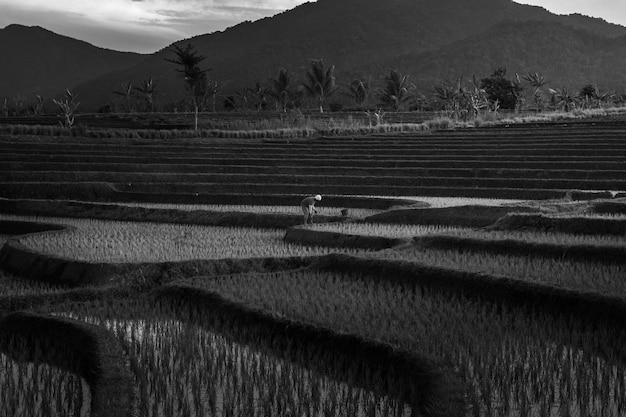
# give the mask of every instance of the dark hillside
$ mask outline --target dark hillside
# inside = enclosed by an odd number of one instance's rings
[[[85,42],[56,34],[40,27],[29,27],[18,25],[10,25],[0,30],[0,47],[5,65],[0,66],[0,98],[11,98],[19,94],[25,96],[30,101],[34,100],[34,95],[39,94],[47,97],[106,73],[127,68],[138,63],[145,56],[133,53],[121,52],[100,48]]]
[[[191,42],[206,58],[206,66],[214,69],[210,76],[223,83],[225,89],[238,89],[245,83],[252,84],[256,79],[263,82],[269,77],[273,77],[279,67],[284,66],[300,76],[311,58],[324,58],[327,63],[336,65],[338,77],[342,83],[365,74],[380,78],[395,57],[410,54],[419,54],[430,51],[439,54],[446,51],[447,46],[479,34],[505,21],[524,22],[530,21],[561,22],[565,25],[584,29],[592,36],[611,36],[626,35],[626,28],[582,16],[557,16],[539,7],[521,5],[508,0],[476,0],[471,2],[458,0],[393,0],[384,2],[371,0],[320,0],[315,3],[307,3],[272,17],[253,22],[244,22],[227,30],[180,41],[180,46]],[[164,101],[181,95],[182,80],[176,78],[173,65],[163,61],[172,54],[165,48],[130,70],[102,77],[80,87],[101,104],[120,83],[152,77],[157,81]],[[515,51],[509,51],[514,55],[507,55],[506,59],[515,59]],[[478,56],[491,52],[482,50]],[[525,42],[521,35],[517,41]]]
[[[626,27],[579,15],[559,16],[539,7],[523,5],[506,0],[319,0],[255,22],[245,22],[223,31],[179,41],[179,45],[193,44],[199,53],[206,56],[203,68],[213,68],[210,76],[222,84],[222,94],[275,76],[278,67],[285,67],[301,78],[311,58],[323,58],[327,64],[336,64],[338,81],[342,84],[365,74],[379,80],[392,66],[410,74],[412,81],[426,86],[441,75],[441,68],[456,72],[458,67],[484,77],[503,65],[522,72],[533,71],[544,73],[557,85],[581,81],[619,88],[624,77],[615,70],[623,58],[623,40],[626,35]],[[0,45],[1,49],[19,57],[24,64],[3,70],[0,94],[9,95],[18,88],[29,94],[60,91],[72,85],[80,96],[82,111],[97,109],[111,100],[113,91],[125,82],[137,83],[152,76],[158,87],[157,104],[171,103],[183,95],[182,81],[177,76],[174,65],[165,61],[173,55],[168,48],[146,57],[108,51],[52,34],[42,29],[9,26],[0,36],[12,40]],[[46,34],[46,42],[31,39]],[[18,39],[13,49],[5,49]],[[567,66],[565,73],[560,66]]]
[[[562,24],[535,21],[522,23],[504,22],[486,31],[436,51],[406,55],[390,61],[393,67],[401,68],[406,73],[414,75],[421,87],[430,91],[432,86],[444,77],[452,79],[462,74],[467,78],[475,74],[480,78],[490,74],[496,68],[503,66],[507,68],[510,77],[516,72],[523,75],[529,72],[540,72],[548,81],[547,87],[558,88],[565,86],[577,91],[586,84],[597,84],[602,90],[617,90],[623,92],[626,88],[626,73],[622,70],[626,65],[626,37],[610,39]]]

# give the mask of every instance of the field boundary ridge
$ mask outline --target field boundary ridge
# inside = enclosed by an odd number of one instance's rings
[[[380,236],[371,236],[352,234],[346,234],[338,232],[317,230],[302,225],[289,228],[286,232],[283,240],[288,243],[294,243],[303,245],[329,247],[377,250],[387,249],[410,243],[410,239],[406,239],[392,238]]]
[[[41,352],[45,363],[65,369],[82,377],[89,384],[91,396],[91,416],[103,417],[133,416],[135,397],[134,379],[127,359],[122,348],[116,338],[104,328],[68,318],[50,316],[26,312],[15,312],[0,319],[0,349],[17,361],[32,361],[37,359],[33,352]],[[30,350],[21,348],[19,352],[10,347],[10,340],[15,337],[28,340]],[[65,354],[58,355],[59,350]]]
[[[407,403],[422,416],[462,416],[462,392],[458,380],[450,386],[452,376],[441,370],[431,361],[381,343],[350,334],[337,333],[328,329],[276,316],[255,308],[229,300],[216,293],[183,284],[173,284],[157,288],[151,296],[159,302],[167,301],[209,311],[215,316],[214,331],[223,332],[244,344],[254,342],[271,350],[274,355],[296,362],[308,368],[320,371],[333,379],[342,380],[350,378],[350,383],[380,394],[389,395]],[[232,334],[234,328],[240,329],[237,334]]]

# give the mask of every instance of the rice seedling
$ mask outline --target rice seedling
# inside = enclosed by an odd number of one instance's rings
[[[53,285],[38,281],[35,281],[19,277],[8,273],[0,269],[0,297],[9,296],[16,296],[40,294],[44,294],[56,292],[65,290],[63,287]]]
[[[478,252],[470,252],[459,250],[442,250],[419,247],[407,247],[400,249],[392,249],[379,253],[374,253],[368,256],[382,257],[386,259],[396,259],[421,263],[432,266],[504,276],[518,280],[534,282],[587,292],[595,292],[607,295],[626,297],[626,283],[624,279],[626,275],[626,265],[585,261],[573,259],[559,259],[517,255],[493,254]]]
[[[59,232],[27,235],[17,240],[31,249],[45,253],[76,260],[95,262],[123,262],[128,263],[177,261],[199,259],[243,258],[303,256],[314,256],[337,252],[328,248],[310,247],[284,243],[282,239],[284,230],[277,230],[202,226],[192,225],[106,221],[88,219],[46,218],[30,217],[35,221],[65,224],[75,227],[75,229]],[[28,217],[12,216],[0,216],[2,218],[11,218],[28,219]]]
[[[408,238],[437,233],[444,233],[459,232],[463,229],[457,227],[424,225],[415,225],[372,223],[344,222],[346,223],[321,223],[313,225],[313,230],[320,231],[325,231],[346,234],[369,236],[379,236],[391,238]]]
[[[572,317],[549,315],[533,311],[523,311],[500,303],[480,302],[455,294],[445,294],[386,282],[382,280],[372,281],[367,276],[355,274],[346,275],[325,271],[293,271],[284,273],[254,274],[191,279],[187,284],[218,292],[222,295],[283,316],[343,332],[363,335],[368,338],[389,343],[399,348],[436,358],[455,367],[469,388],[466,400],[468,405],[467,416],[531,416],[542,415],[621,416],[626,410],[626,376],[621,350],[626,338],[624,329],[613,329]]]
[[[356,416],[408,416],[411,410],[399,402],[333,380],[288,361],[278,359],[263,351],[250,346],[234,343],[226,336],[207,331],[205,326],[214,319],[201,311],[189,310],[189,319],[184,322],[167,318],[170,306],[142,299],[129,302],[93,303],[69,306],[61,314],[103,326],[113,332],[127,349],[138,387],[139,397],[135,412],[139,416],[170,416],[174,415],[197,416]]]
[[[49,416],[73,416],[88,417],[90,413],[90,390],[88,384],[81,378],[67,371],[48,365],[41,361],[41,352],[32,352],[33,362],[18,361],[0,352],[0,415],[16,417]],[[33,350],[24,340],[11,339],[6,342],[5,348],[10,351],[18,351]]]
[[[199,204],[173,204],[151,203],[116,203],[120,205],[132,207],[142,207],[158,209],[170,209],[190,211],[199,210],[217,212],[240,212],[264,214],[294,214],[301,215],[301,211],[299,205],[287,206],[270,206],[248,205]],[[381,212],[381,210],[354,208],[349,209],[350,216],[360,218],[369,216]],[[342,208],[335,207],[317,206],[318,215],[331,216],[340,216]]]
[[[476,229],[456,227],[394,224],[349,222],[351,223],[332,223],[318,224],[314,225],[315,230],[331,231],[339,233],[398,238],[407,238],[429,234],[448,234],[456,236],[486,239],[505,239],[520,240],[526,242],[561,244],[616,245],[626,245],[626,236],[598,235],[583,235],[526,230],[521,231],[513,230],[504,230]]]
[[[521,203],[525,200],[511,199],[483,198],[463,197],[449,197],[427,196],[403,196],[402,198],[404,199],[427,203],[433,208],[440,208],[470,205],[491,206],[498,206]],[[387,196],[368,196],[366,197],[385,198],[392,198]]]

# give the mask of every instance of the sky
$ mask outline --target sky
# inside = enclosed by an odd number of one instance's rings
[[[86,41],[97,46],[122,51],[151,53],[166,47],[176,41],[198,35],[225,29],[245,20],[257,20],[292,8],[305,2],[304,0],[0,0],[0,28],[15,23],[30,26],[40,26],[59,34]],[[516,0],[516,2],[541,6],[555,13],[562,14],[579,13],[590,16],[602,18],[610,22],[626,26],[626,0]]]

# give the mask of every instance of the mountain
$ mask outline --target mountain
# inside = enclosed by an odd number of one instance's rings
[[[467,76],[487,77],[498,67],[505,66],[512,72],[549,72],[548,77],[554,86],[572,83],[571,88],[581,88],[580,83],[594,82],[615,88],[623,86],[623,77],[611,62],[622,63],[626,27],[579,15],[559,16],[539,7],[523,5],[506,0],[319,0],[314,3],[306,3],[286,12],[254,22],[245,22],[226,30],[179,41],[177,45],[193,44],[197,51],[206,57],[202,68],[213,68],[209,76],[222,84],[223,93],[275,76],[279,67],[286,67],[301,79],[311,59],[320,58],[336,66],[336,75],[340,83],[347,83],[353,78],[367,75],[377,82],[393,67],[410,76],[412,81],[426,89],[443,75],[463,73]],[[112,91],[119,90],[122,83],[131,82],[136,86],[142,80],[153,78],[157,86],[159,104],[167,103],[181,98],[184,93],[183,82],[175,71],[176,66],[164,60],[175,57],[169,47],[137,61],[130,67],[96,76],[90,73],[85,82],[74,84],[76,92],[81,96],[81,109],[96,109],[112,99]]]
[[[427,89],[444,79],[453,80],[462,75],[469,79],[475,74],[479,79],[488,76],[498,67],[506,67],[510,78],[515,73],[522,75],[532,72],[538,72],[545,76],[549,86],[553,88],[567,87],[579,90],[585,85],[594,84],[604,91],[611,90],[626,93],[626,74],[623,70],[626,66],[626,36],[609,38],[561,23],[547,23],[540,21],[518,22],[509,22],[501,23],[485,31],[436,51],[399,56],[387,62],[391,67],[400,69],[407,74],[415,74],[412,79],[421,89]]]
[[[76,85],[110,72],[129,68],[137,64],[145,56],[133,53],[125,53],[96,47],[88,43],[56,34],[40,27],[30,27],[13,24],[0,30],[0,46],[5,64],[0,69],[0,98],[11,98],[18,95],[22,95],[30,99],[35,95],[51,96]]]

